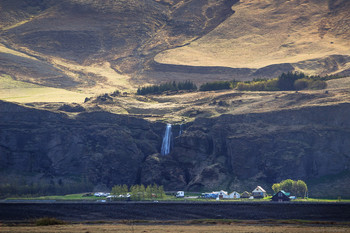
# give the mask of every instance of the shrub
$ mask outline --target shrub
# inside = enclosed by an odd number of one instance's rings
[[[278,85],[278,80],[276,77],[275,79],[271,79],[266,81],[265,86],[265,91],[277,91],[279,90]]]
[[[64,221],[60,220],[59,220],[55,218],[43,217],[45,218],[42,218],[35,220],[35,225],[38,226],[45,226],[54,225],[58,225],[67,224]]]
[[[119,90],[114,91],[111,95],[113,97],[120,96],[120,94],[121,94]]]
[[[295,89],[297,90],[312,89],[316,90],[323,89],[327,87],[327,85],[326,81],[322,80],[317,80],[308,78],[304,78],[302,79],[296,80],[294,84]]]
[[[246,82],[239,82],[237,85],[237,90],[246,91],[275,91],[279,90],[277,86],[278,80],[276,79],[273,79],[269,80],[257,80]]]
[[[294,83],[294,88],[297,90],[302,90],[307,89],[311,80],[304,78],[302,79],[296,80]]]

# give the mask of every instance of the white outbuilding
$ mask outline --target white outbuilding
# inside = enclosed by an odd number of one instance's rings
[[[186,195],[184,195],[184,191],[179,191],[176,193],[176,197],[178,198],[182,198]]]

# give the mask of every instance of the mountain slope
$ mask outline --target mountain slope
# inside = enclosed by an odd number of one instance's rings
[[[297,70],[312,74],[335,74],[348,75],[350,66],[349,23],[349,1],[339,0],[280,1],[276,0],[252,1],[222,0],[193,0],[187,1],[153,0],[131,1],[68,0],[60,1],[42,0],[29,3],[23,0],[10,1],[6,0],[0,3],[1,8],[5,13],[0,18],[0,59],[0,71],[10,75],[15,79],[47,86],[57,83],[58,87],[84,92],[88,95],[117,89],[132,90],[139,85],[174,80],[192,80],[199,84],[209,81],[218,80],[265,78],[275,77],[282,72]],[[9,57],[8,53],[17,56],[19,52],[31,59],[24,62],[22,58]],[[54,71],[53,82],[45,70],[51,67]],[[35,73],[31,67],[35,67],[37,62],[42,63]],[[71,81],[71,86],[67,88],[67,78]],[[16,72],[8,68],[8,65],[15,67]],[[63,77],[61,84],[57,77]]]
[[[260,68],[275,64],[291,63],[295,69],[304,71],[310,74],[323,74],[336,73],[349,68],[349,58],[345,64],[341,64],[335,69],[331,69],[325,64],[318,66],[325,59],[333,60],[331,55],[350,55],[350,27],[350,3],[346,1],[277,1],[266,0],[262,1],[243,1],[233,6],[234,14],[217,28],[201,38],[184,47],[166,51],[158,55],[155,60],[162,63],[201,66],[224,66],[236,68]]]
[[[114,88],[118,85],[125,88],[129,88],[125,81],[128,78],[119,74],[131,74],[135,77],[132,81],[139,84],[143,82],[142,77],[142,72],[147,69],[154,56],[161,51],[185,44],[205,34],[213,29],[233,13],[231,7],[237,0],[203,1],[196,0],[188,1],[156,1],[152,0],[134,1],[101,1],[93,0],[87,1],[69,0],[51,3],[50,7],[23,21],[4,28],[1,33],[2,41],[7,47],[32,55],[44,62],[49,62],[57,68],[61,69],[61,73],[72,76],[75,81],[82,83],[91,76],[96,76],[92,79],[98,82],[101,75],[89,66],[97,67],[106,65],[115,72],[104,76],[109,81],[113,79],[113,75],[120,76],[121,81],[116,83]],[[26,81],[33,81],[16,74],[16,78]],[[13,19],[9,17],[8,21],[4,20],[3,25],[7,25]],[[4,4],[0,7],[6,9],[9,5]],[[22,12],[28,14],[26,7]],[[6,74],[13,74],[5,69]],[[76,73],[80,73],[81,77],[77,77]],[[80,67],[74,67],[74,63]],[[111,85],[105,82],[106,86]]]

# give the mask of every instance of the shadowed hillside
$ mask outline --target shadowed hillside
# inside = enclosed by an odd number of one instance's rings
[[[58,2],[44,1],[38,2],[36,14],[29,13],[32,7],[23,6],[24,2],[17,0],[18,9],[14,8],[15,3],[4,2],[1,6],[4,10],[12,10],[13,14],[2,17],[2,25],[6,25],[1,32],[2,43],[11,49],[20,51],[38,58],[42,62],[49,62],[59,69],[60,73],[69,75],[79,83],[83,83],[85,79],[97,79],[102,75],[88,67],[106,64],[114,71],[116,76],[123,74],[130,74],[135,78],[131,81],[139,84],[143,83],[142,72],[150,68],[148,64],[153,61],[153,57],[163,50],[183,45],[204,35],[213,29],[233,14],[231,7],[237,0],[203,1],[196,0],[188,1],[156,1],[152,0],[134,1],[99,1],[93,0],[89,1],[67,0]],[[5,63],[17,63],[2,56],[4,61],[1,65],[4,72],[22,80],[39,83],[46,85],[46,81],[38,77],[31,79],[24,77],[27,71],[20,69],[16,71],[23,74],[15,74],[7,69]],[[22,15],[15,21],[12,15]],[[125,83],[119,82],[120,86],[128,87]],[[75,67],[71,64],[78,64],[84,67]],[[112,72],[107,78],[111,78]],[[121,77],[124,81],[127,77]],[[99,82],[110,85],[106,82]]]

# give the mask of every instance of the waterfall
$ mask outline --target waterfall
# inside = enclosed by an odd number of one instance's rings
[[[165,132],[163,139],[161,150],[161,155],[168,155],[170,152],[171,146],[172,134],[171,129],[172,125],[171,124],[167,124]]]
[[[183,135],[182,134],[183,128],[182,124],[180,124],[179,136]]]

